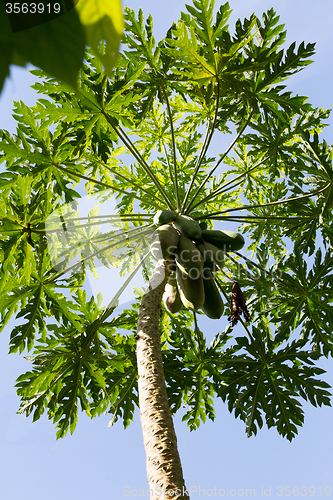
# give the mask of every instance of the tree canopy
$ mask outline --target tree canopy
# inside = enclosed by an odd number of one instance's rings
[[[214,397],[222,398],[236,417],[244,420],[249,437],[265,424],[291,440],[305,419],[301,400],[309,400],[314,406],[330,405],[330,388],[315,361],[332,353],[332,148],[319,138],[330,112],[312,107],[304,96],[294,95],[285,87],[287,78],[308,65],[314,52],[314,44],[294,44],[284,49],[285,32],[274,10],[237,22],[233,33],[228,28],[229,4],[223,4],[213,19],[213,1],[195,0],[159,43],[153,39],[153,19],[125,9],[124,51],[120,55],[110,78],[104,73],[102,63],[87,51],[77,90],[35,69],[34,74],[41,78],[34,88],[44,96],[31,108],[16,102],[17,134],[1,131],[1,160],[5,166],[1,174],[1,291],[0,304],[2,329],[16,313],[17,322],[10,339],[10,352],[30,351],[31,370],[17,378],[17,390],[21,400],[20,412],[38,419],[45,412],[56,424],[58,438],[75,429],[79,407],[91,417],[109,411],[112,423],[120,419],[128,427],[138,402],[135,339],[141,290],[132,308],[114,316],[118,296],[104,309],[84,291],[85,274],[97,258],[106,266],[119,266],[130,276],[141,261],[155,227],[152,219],[159,209],[171,209],[208,224],[208,228],[227,228],[232,223],[246,238],[248,252],[227,252],[224,269],[214,274],[225,303],[229,301],[234,280],[243,291],[250,314],[250,323],[240,318],[238,327],[230,325],[228,307],[216,326],[218,332],[209,346],[192,313],[184,308],[174,316],[162,308],[160,323],[164,369],[170,406],[174,413],[185,405],[184,421],[193,430],[208,418],[214,419]],[[75,210],[82,187],[91,195],[99,197],[99,206],[112,196],[117,198],[117,209],[109,216],[113,228],[103,233],[97,209],[82,221]],[[208,156],[212,138],[232,133],[231,145],[216,159]],[[142,269],[146,280],[153,270],[153,260],[148,256]]]

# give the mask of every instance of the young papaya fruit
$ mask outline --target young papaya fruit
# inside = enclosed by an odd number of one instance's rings
[[[205,296],[202,275],[201,275],[196,279],[192,279],[188,276],[182,273],[180,269],[177,266],[176,273],[176,277],[178,289],[180,294],[181,300],[183,304],[187,309],[196,310],[200,309],[203,305],[205,300]]]
[[[214,273],[218,271],[218,268],[215,263],[209,260],[210,261],[204,261],[204,269],[206,268],[210,270],[210,271]]]
[[[184,215],[180,215],[175,217],[174,223],[175,227],[185,236],[192,240],[197,240],[201,239],[202,231],[199,225],[195,220],[188,216]]]
[[[239,233],[234,232],[230,231],[214,230],[202,230],[202,236],[203,240],[214,245],[219,249],[225,252],[235,251],[240,250],[244,246],[245,242],[243,236]]]
[[[214,245],[208,242],[204,241],[203,243],[197,243],[196,245],[200,252],[203,257],[205,263],[204,267],[208,267],[210,269],[215,272],[218,269],[215,263],[221,268],[224,267],[225,253]]]
[[[178,312],[182,308],[183,304],[180,295],[177,285],[176,274],[172,273],[170,276],[163,295],[163,302],[165,307],[169,312],[173,314]]]
[[[203,270],[204,262],[203,258],[199,250],[189,238],[183,235],[180,237],[178,246],[175,252],[175,259],[177,265],[183,273],[194,279],[198,278]]]
[[[173,222],[176,216],[176,213],[172,211],[165,209],[167,210],[159,210],[155,215],[153,219],[153,223],[157,226],[159,226]]]
[[[211,271],[208,268],[204,269],[202,274],[205,296],[205,301],[202,307],[203,312],[211,319],[218,319],[222,316],[224,309],[224,305],[221,296],[217,287],[215,283],[213,275]]]
[[[176,229],[169,225],[168,223],[157,228],[153,235],[152,242],[150,249],[153,256],[158,260],[167,258],[174,253],[178,245],[179,241],[179,235]]]
[[[200,225],[201,230],[207,230],[208,226],[207,222],[203,221],[201,222],[199,222],[199,227]]]

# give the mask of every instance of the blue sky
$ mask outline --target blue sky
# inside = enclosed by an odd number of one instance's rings
[[[108,429],[109,416],[92,419],[81,413],[77,428],[72,436],[56,441],[54,426],[45,416],[35,423],[16,414],[19,404],[14,387],[15,379],[30,367],[27,361],[16,355],[6,355],[11,324],[0,336],[1,359],[0,370],[1,383],[0,394],[0,446],[2,451],[0,460],[1,498],[8,500],[38,500],[108,498],[149,498],[145,467],[145,458],[138,411],[132,425],[124,432],[121,422]],[[297,438],[291,443],[279,436],[275,429],[259,431],[258,435],[247,440],[244,424],[232,416],[222,402],[216,401],[216,422],[209,421],[191,434],[179,415],[174,419],[186,483],[194,498],[233,496],[237,498],[243,496],[279,498],[286,496],[294,496],[318,498],[330,496],[328,486],[333,490],[332,427],[333,409],[325,407],[317,409],[305,403],[305,423]],[[333,108],[332,79],[332,31],[333,5],[332,0],[319,0],[315,3],[305,0],[232,0],[228,3],[233,10],[230,26],[239,18],[249,17],[253,11],[258,15],[273,6],[288,30],[287,46],[294,41],[317,42],[314,63],[289,80],[289,88],[301,95],[308,95],[313,106]],[[28,105],[35,104],[36,94],[29,86],[35,81],[26,69],[13,68],[0,97],[0,127],[14,132],[15,122],[11,116],[14,100],[22,100]],[[150,11],[154,20],[156,40],[162,37],[183,8],[182,1],[130,0],[126,5],[136,9],[141,6],[146,16]],[[205,320],[204,330],[209,339],[225,328],[224,319],[220,321]],[[333,385],[332,359],[320,361],[320,366],[328,371],[324,379]],[[331,126],[322,134],[328,142],[332,142]]]

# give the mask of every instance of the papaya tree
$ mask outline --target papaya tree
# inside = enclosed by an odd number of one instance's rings
[[[330,405],[329,384],[322,380],[317,360],[332,354],[332,178],[332,149],[318,137],[330,112],[312,107],[305,98],[289,91],[284,81],[310,63],[315,44],[284,47],[286,33],[273,9],[238,22],[229,30],[230,6],[225,2],[213,16],[214,1],[194,0],[158,44],[153,37],[153,19],[125,8],[124,48],[110,77],[104,73],[102,63],[87,51],[77,91],[38,70],[32,71],[40,80],[33,86],[43,96],[32,109],[16,102],[17,134],[1,133],[1,299],[2,328],[14,313],[18,319],[10,337],[10,353],[28,352],[32,368],[18,378],[16,386],[21,402],[19,412],[38,420],[44,412],[56,425],[58,439],[75,430],[79,407],[93,418],[109,411],[112,424],[121,418],[126,428],[139,405],[146,456],[151,498],[188,498],[171,416],[185,406],[183,419],[192,431],[215,416],[214,398],[221,398],[236,417],[244,421],[248,436],[254,435],[265,423],[291,442],[304,420],[303,399],[316,406]],[[108,307],[101,307],[101,298],[87,297],[86,276],[100,265],[117,269],[124,280],[118,292],[110,294]],[[139,271],[146,282],[129,309],[116,309],[122,292]],[[217,334],[209,345],[201,325],[203,315],[216,319]],[[78,207],[84,193],[98,202],[84,217]],[[222,144],[227,133],[231,141],[215,158],[210,154],[214,140]],[[110,203],[113,211],[99,214]]]

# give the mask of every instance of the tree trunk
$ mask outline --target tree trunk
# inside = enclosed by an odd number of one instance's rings
[[[167,280],[170,273],[167,261],[160,260],[157,265],[151,278],[140,306],[137,329],[137,348],[138,382],[140,413],[146,457],[147,471],[151,500],[171,499],[189,500],[184,481],[181,463],[177,447],[177,441],[167,397],[162,360],[159,323],[162,297]]]

